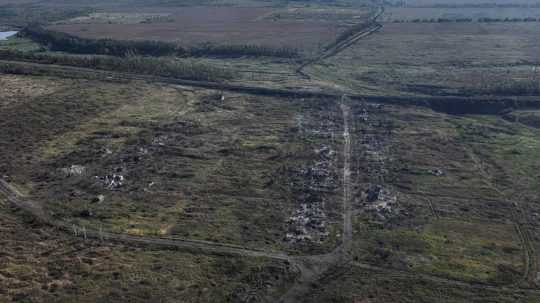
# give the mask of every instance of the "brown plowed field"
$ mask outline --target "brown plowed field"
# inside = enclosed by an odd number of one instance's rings
[[[50,26],[51,29],[65,32],[79,36],[91,38],[111,38],[116,39],[177,41],[185,45],[190,45],[207,42],[212,42],[226,44],[242,44],[246,43],[273,46],[286,46],[304,49],[316,47],[320,44],[324,44],[335,37],[340,29],[337,23],[319,21],[301,22],[264,19],[265,15],[271,13],[271,8],[190,7],[188,8],[174,8],[170,11],[162,13],[170,13],[171,22],[164,22],[132,24],[66,24]]]

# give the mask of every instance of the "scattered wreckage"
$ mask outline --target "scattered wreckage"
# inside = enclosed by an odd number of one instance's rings
[[[313,150],[316,159],[310,163],[298,168],[293,168],[289,172],[292,177],[292,185],[296,192],[295,199],[299,202],[299,206],[287,220],[288,228],[284,240],[290,244],[299,243],[311,242],[320,243],[326,240],[329,235],[327,223],[328,219],[325,210],[325,194],[334,193],[338,187],[338,174],[336,173],[337,161],[337,153],[328,145],[323,145]],[[310,128],[306,126],[305,119],[303,116],[297,116],[297,127],[300,134],[304,136],[312,136],[326,139],[330,138],[334,139],[335,135],[338,131],[338,125],[329,118],[320,120],[315,127]]]

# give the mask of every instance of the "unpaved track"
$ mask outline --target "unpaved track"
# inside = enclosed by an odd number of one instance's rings
[[[408,271],[382,267],[356,262],[351,262],[349,265],[368,271],[382,273],[388,278],[411,279],[417,279],[422,280],[459,287],[478,289],[494,292],[508,293],[517,292],[522,292],[540,294],[540,290],[536,289],[511,287],[505,286],[476,283],[473,283],[465,281],[451,279],[417,272],[413,273]]]
[[[382,28],[382,24],[378,23],[377,20],[384,12],[384,6],[377,7],[377,12],[370,18],[371,22],[370,26],[352,35],[346,39],[332,46],[325,49],[319,54],[314,58],[309,60],[302,64],[296,69],[296,73],[307,79],[312,79],[308,74],[304,72],[304,69],[310,65],[316,64],[316,63],[334,56],[338,54],[356,43],[360,40],[371,35],[377,31]]]
[[[524,259],[523,280],[527,281],[534,284],[538,282],[539,275],[538,270],[538,259],[534,241],[530,231],[528,227],[529,223],[522,205],[522,193],[519,192],[512,196],[504,192],[497,187],[492,180],[491,176],[486,171],[484,165],[479,157],[475,153],[473,149],[469,149],[468,154],[483,178],[484,183],[498,194],[507,204],[511,205],[512,212],[511,213],[516,232],[520,240],[524,255]]]
[[[221,255],[235,255],[249,257],[262,257],[280,260],[290,261],[291,257],[282,253],[271,252],[247,249],[230,245],[206,241],[199,241],[180,239],[172,239],[152,237],[134,236],[126,234],[103,232],[91,229],[81,226],[76,226],[62,221],[56,220],[51,217],[41,208],[39,204],[28,199],[7,182],[0,179],[0,197],[3,196],[9,202],[17,207],[26,211],[38,220],[46,224],[85,239],[96,239],[106,241],[112,241],[139,244],[153,245],[178,248],[186,250]]]
[[[343,171],[343,214],[344,218],[343,227],[343,249],[344,253],[349,254],[352,247],[352,207],[351,203],[352,199],[351,193],[352,189],[351,178],[351,144],[350,121],[351,120],[350,107],[344,104],[340,105],[343,116],[344,131],[343,133],[344,143],[343,160],[344,158]]]
[[[305,257],[300,260],[296,260],[298,265],[300,265],[301,273],[300,277],[296,284],[281,298],[280,302],[285,303],[292,303],[301,302],[303,297],[310,291],[313,284],[324,277],[330,270],[344,265],[352,261],[352,257],[350,253],[352,238],[352,218],[351,195],[351,156],[350,109],[348,105],[342,103],[340,106],[343,118],[343,137],[344,141],[343,152],[343,178],[342,182],[343,192],[343,231],[341,244],[328,254],[308,257]]]

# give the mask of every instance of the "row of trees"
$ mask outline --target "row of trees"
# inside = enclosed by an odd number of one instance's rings
[[[216,45],[208,43],[190,48],[183,47],[175,43],[158,41],[135,41],[104,39],[91,39],[79,37],[60,32],[48,30],[36,24],[27,27],[19,33],[20,35],[46,46],[53,51],[60,51],[78,54],[98,54],[116,56],[124,56],[134,54],[144,56],[192,56],[203,57],[207,56],[228,57],[240,57],[244,56],[259,57],[263,56],[289,58],[299,57],[299,53],[297,49],[283,47],[281,48],[275,48],[266,46],[250,45]]]
[[[206,81],[220,81],[232,79],[235,75],[232,71],[203,64],[177,60],[169,58],[163,58],[132,56],[121,57],[107,56],[80,56],[57,54],[33,53],[22,52],[6,50],[0,50],[0,59],[22,61],[45,64],[52,64],[106,70],[129,73],[143,74],[155,76],[176,78],[180,79]]]
[[[461,8],[540,8],[540,2],[532,3],[497,3],[493,1],[488,1],[476,3],[450,3],[442,3],[424,4],[426,5],[412,3],[415,1],[410,1],[411,3],[405,0],[401,0],[397,1],[385,1],[385,5],[392,7],[422,8],[450,8],[454,9]]]
[[[452,19],[448,18],[428,18],[422,19],[416,18],[418,19],[413,19],[409,21],[407,20],[394,20],[393,23],[457,23],[474,22],[475,20],[472,18],[456,18]],[[530,17],[528,18],[480,18],[476,20],[478,22],[490,23],[493,22],[539,22],[540,19],[536,18]]]

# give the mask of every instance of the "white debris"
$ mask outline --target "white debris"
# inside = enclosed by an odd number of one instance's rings
[[[105,198],[105,196],[101,194],[99,195],[91,201],[95,203],[100,203],[104,202]]]
[[[63,168],[62,171],[66,176],[80,176],[86,173],[86,167],[79,165],[72,165],[71,167],[67,168]]]
[[[323,210],[322,203],[311,203],[313,204],[302,203],[299,209],[295,211],[294,215],[289,218],[289,230],[285,237],[286,241],[296,243],[306,241],[314,241],[321,242],[330,234],[326,231],[326,215]]]
[[[159,135],[161,136],[157,136],[152,139],[152,145],[156,146],[165,146],[168,139],[169,139],[168,136],[164,135]]]
[[[113,153],[112,150],[108,149],[110,148],[105,148],[103,154],[103,156],[111,155]]]
[[[374,185],[365,191],[364,198],[366,202],[366,208],[373,211],[382,216],[385,214],[391,213],[397,201],[397,196],[392,193],[392,191],[379,185]]]
[[[443,170],[439,169],[435,169],[431,170],[428,172],[435,176],[441,176],[445,175],[445,172]]]
[[[124,185],[124,181],[125,179],[123,175],[115,174],[111,174],[113,175],[107,175],[102,177],[98,176],[96,176],[96,180],[97,178],[106,188],[111,189],[117,189],[123,186]]]
[[[149,153],[149,149],[145,147],[139,147],[138,150],[138,154],[141,155],[147,155]]]

